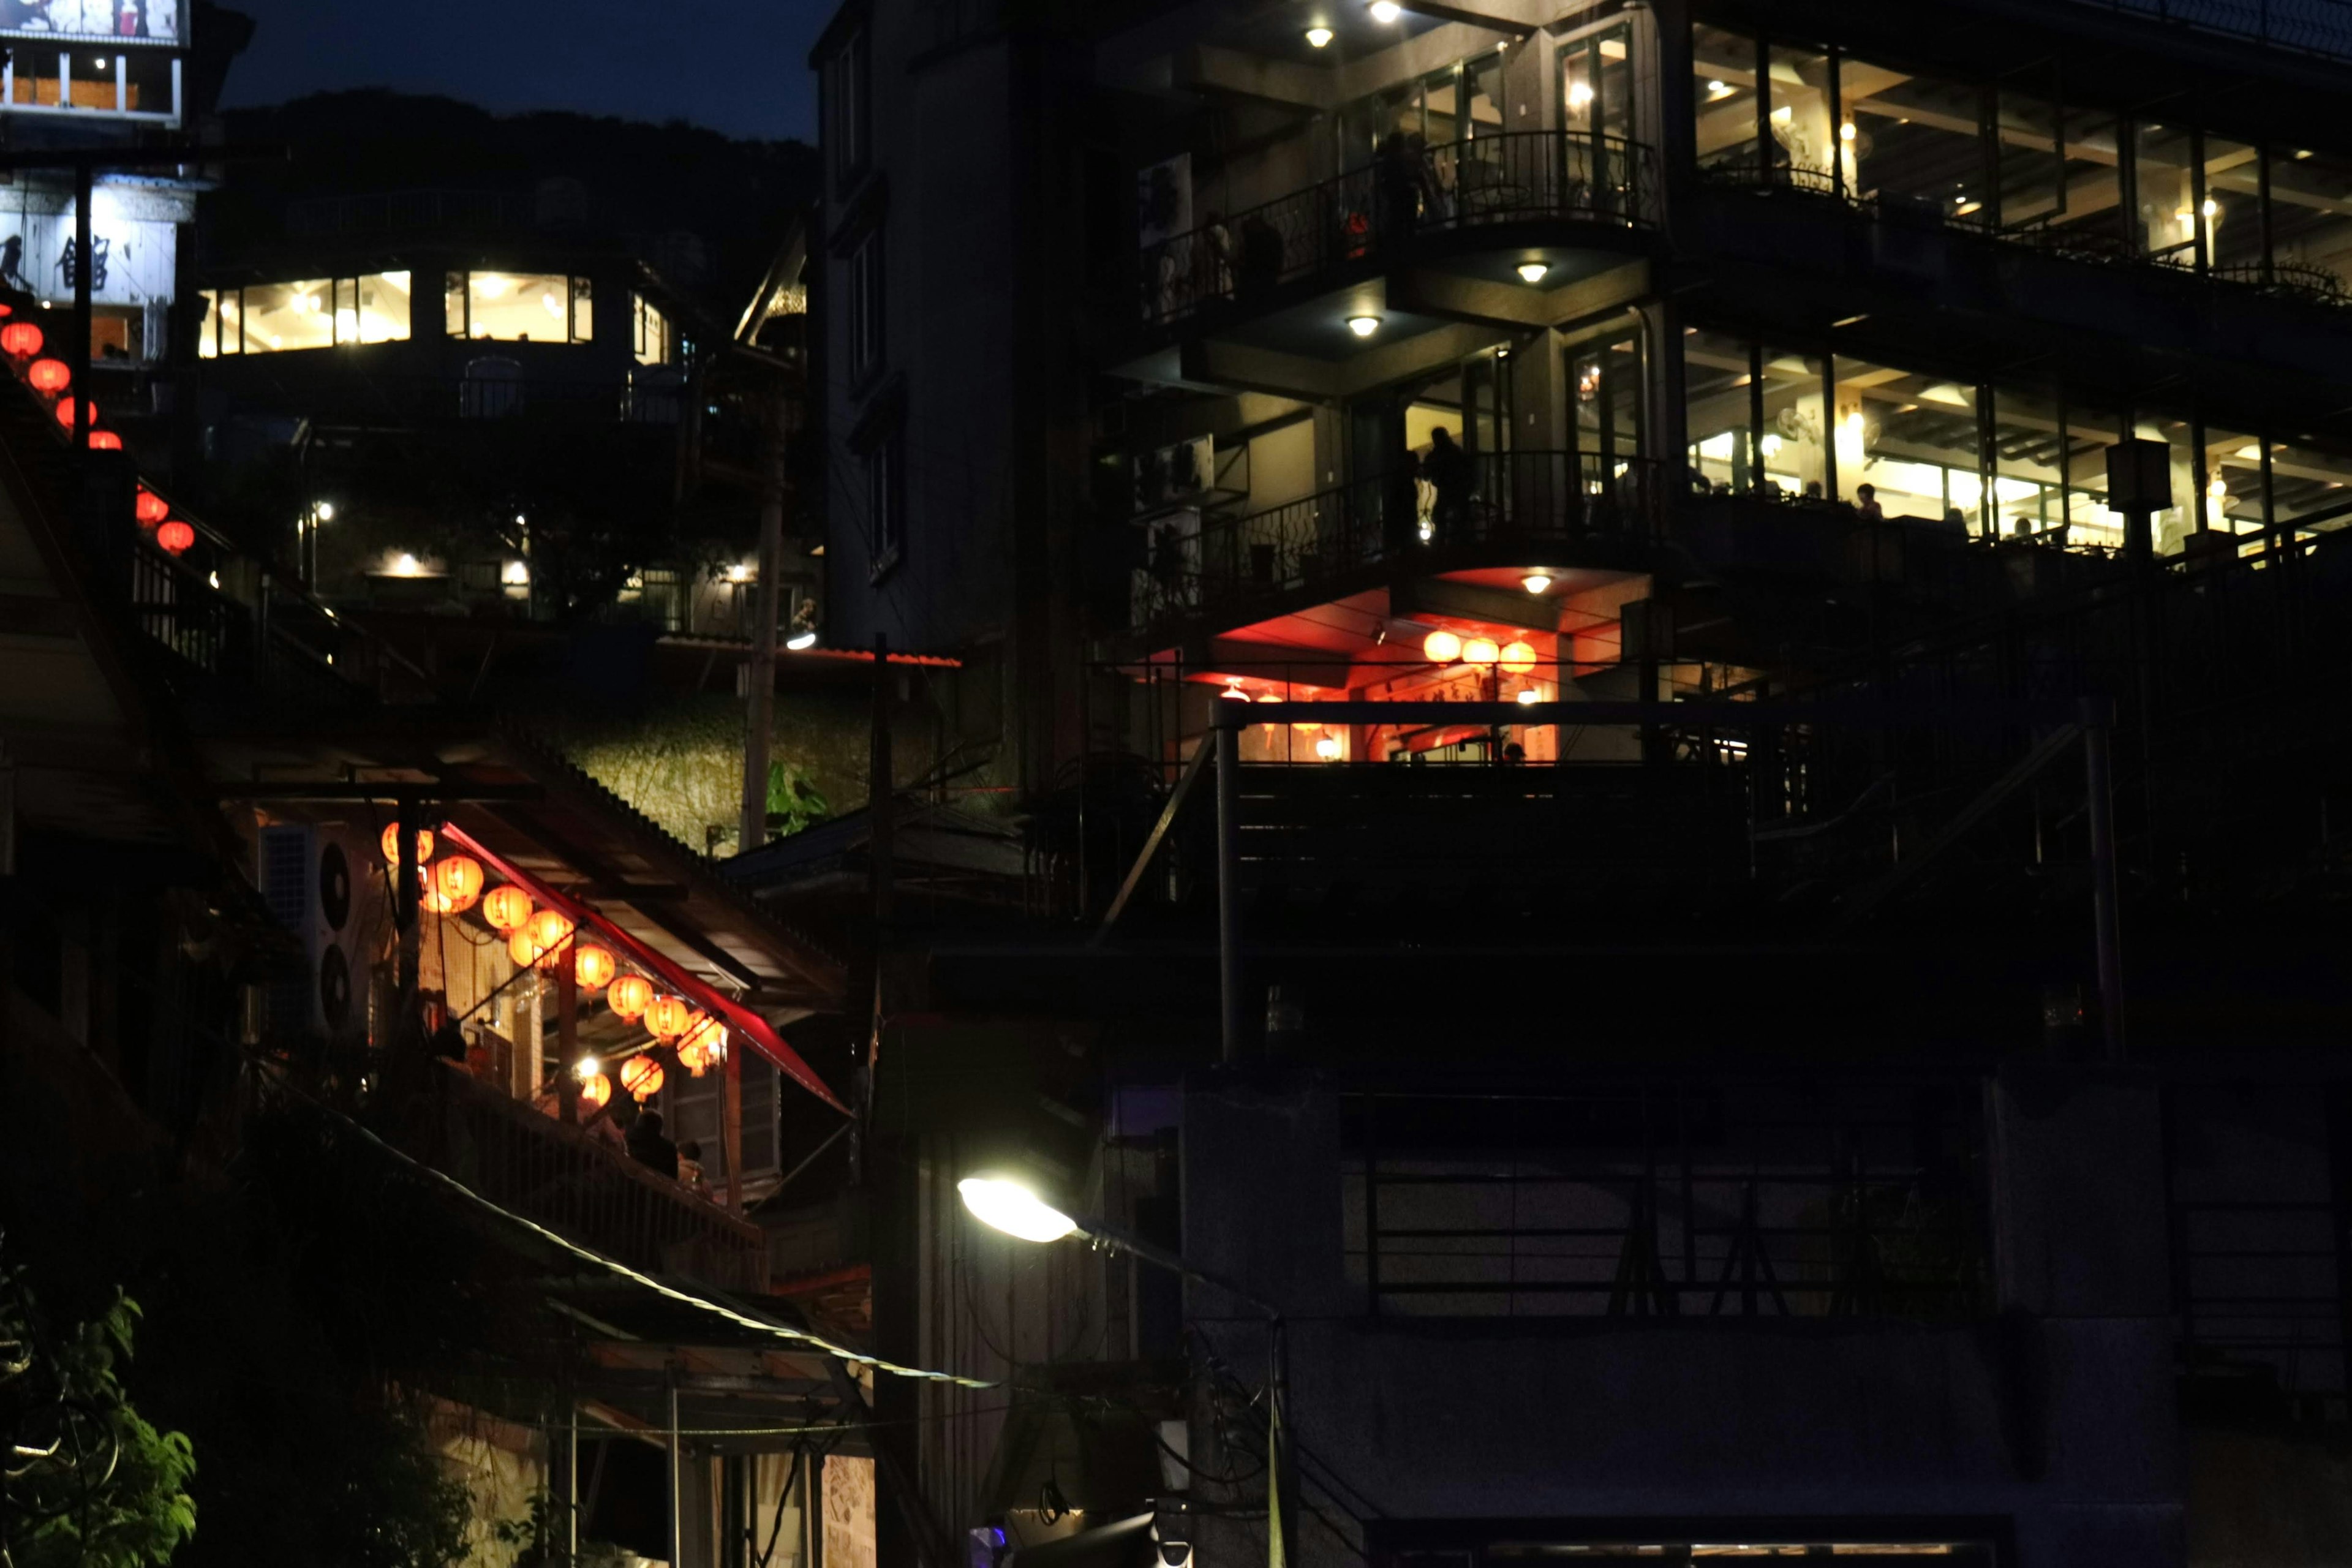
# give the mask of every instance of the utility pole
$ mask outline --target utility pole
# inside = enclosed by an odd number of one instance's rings
[[[772,738],[776,649],[780,630],[783,517],[786,497],[787,402],[779,387],[769,408],[767,462],[761,499],[756,607],[747,673],[745,763],[738,842],[740,854],[766,843],[768,787]]]

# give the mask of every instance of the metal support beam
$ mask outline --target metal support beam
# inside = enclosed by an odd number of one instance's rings
[[[1100,945],[1131,899],[1212,753],[1222,750],[1213,737],[1196,749],[1130,868],[1088,945]]]
[[[2083,700],[2082,723],[2084,743],[2086,806],[2092,846],[2095,942],[2103,1036],[2107,1059],[2119,1064],[2126,1058],[2120,945],[2117,858],[2116,842],[2110,734],[2113,720],[2111,705],[2095,698]]]
[[[1238,720],[1220,712],[1216,728],[1202,742],[1215,748],[1217,816],[1217,890],[1222,1057],[1230,1063],[1242,1056],[1243,1005],[1241,996],[1239,848],[1239,792]]]

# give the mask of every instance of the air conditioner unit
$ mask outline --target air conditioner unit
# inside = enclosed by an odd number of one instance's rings
[[[373,980],[390,940],[390,901],[385,869],[377,843],[362,829],[344,825],[278,825],[263,828],[259,844],[261,888],[272,914],[304,943],[305,973],[271,988],[268,1024],[272,1034],[301,1033],[340,1042],[366,1042],[370,1033]]]

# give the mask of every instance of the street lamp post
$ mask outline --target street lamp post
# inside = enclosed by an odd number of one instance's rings
[[[1281,1310],[1226,1279],[1194,1266],[1180,1255],[1096,1223],[1084,1225],[1050,1204],[1028,1182],[1008,1174],[976,1174],[959,1181],[959,1193],[967,1209],[982,1223],[1017,1239],[1041,1244],[1076,1238],[1098,1250],[1128,1256],[1229,1294],[1265,1316],[1268,1331],[1267,1456],[1267,1568],[1287,1568],[1296,1559],[1296,1494],[1288,1409],[1286,1326]]]

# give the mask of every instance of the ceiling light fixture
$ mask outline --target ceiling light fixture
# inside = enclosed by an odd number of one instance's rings
[[[1522,578],[1522,586],[1529,595],[1539,595],[1547,592],[1554,580],[1547,574],[1538,572],[1528,574]]]
[[[1360,338],[1368,338],[1377,331],[1381,323],[1381,318],[1372,314],[1360,314],[1349,318],[1347,325],[1352,333]]]
[[[1516,271],[1522,280],[1529,284],[1539,283],[1549,271],[1548,264],[1540,261],[1528,261],[1517,265]]]
[[[1335,35],[1331,28],[1319,25],[1311,27],[1305,33],[1306,39],[1312,47],[1318,49],[1328,47],[1332,41]]]
[[[1372,20],[1382,25],[1393,24],[1399,20],[1402,14],[1402,7],[1393,0],[1374,0],[1368,10]]]

